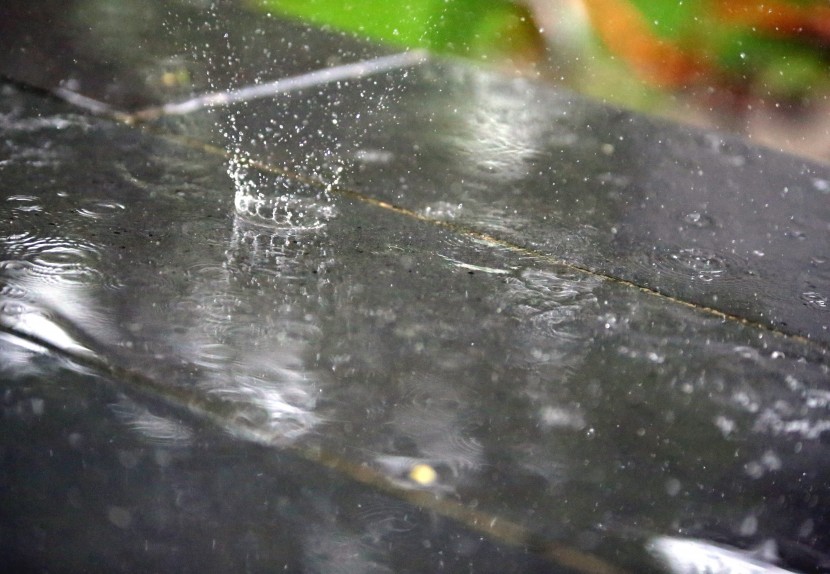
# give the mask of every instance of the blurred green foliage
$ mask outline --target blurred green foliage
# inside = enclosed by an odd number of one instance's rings
[[[532,25],[526,8],[508,0],[291,0],[252,0],[260,9],[349,32],[382,42],[407,48],[424,48],[437,52],[450,53],[478,58],[507,53],[524,44],[533,44],[538,33]]]
[[[584,0],[568,3],[586,13],[588,26],[611,59],[622,61],[645,83],[666,89],[714,87],[738,94],[755,93],[775,99],[799,98],[816,90],[830,89],[830,4],[825,0]],[[259,9],[406,48],[424,48],[437,52],[487,59],[499,58],[526,64],[543,60],[545,40],[533,17],[554,5],[562,6],[566,3],[545,0],[249,0]],[[547,36],[549,45],[558,39]]]

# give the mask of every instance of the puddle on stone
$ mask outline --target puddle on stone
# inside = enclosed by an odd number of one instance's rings
[[[649,267],[657,276],[656,280],[658,284],[664,281],[669,283],[690,281],[713,282],[729,282],[738,283],[737,288],[742,288],[741,282],[746,281],[747,276],[758,275],[751,270],[748,263],[734,257],[728,257],[718,253],[699,248],[678,248],[676,249],[655,250],[651,255]]]

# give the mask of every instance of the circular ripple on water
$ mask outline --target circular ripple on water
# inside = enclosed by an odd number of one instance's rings
[[[809,269],[802,276],[802,285],[801,292],[799,296],[802,303],[808,308],[819,311],[830,311],[830,269],[830,264],[827,257],[815,256],[811,258]]]
[[[250,303],[240,294],[229,292],[206,292],[198,294],[196,304],[202,322],[208,325],[216,325],[231,326],[232,322],[240,316],[255,317],[254,310]]]
[[[393,540],[398,541],[413,538],[420,535],[421,526],[418,515],[410,505],[392,500],[371,500],[369,501],[361,501],[355,517],[366,537],[372,542]]]
[[[464,418],[465,404],[463,399],[437,389],[429,389],[430,377],[425,377],[420,386],[415,378],[395,402],[393,411],[387,425],[387,438],[392,442],[383,449],[398,455],[408,455],[428,458],[431,465],[446,468],[455,478],[464,472],[477,470],[483,463],[484,448],[473,433],[474,421]]]
[[[234,229],[230,244],[226,251],[227,267],[231,273],[240,272],[243,276],[256,275],[269,275],[283,280],[301,278],[310,272],[309,265],[319,261],[306,257],[310,252],[319,253],[318,234],[296,234],[290,231],[269,229],[259,225],[251,225],[238,218],[234,222]]]
[[[60,237],[40,236],[28,233],[0,237],[3,249],[11,257],[0,263],[0,269],[6,276],[24,280],[33,280],[55,284],[79,286],[99,286],[112,289],[119,288],[121,283],[101,270],[102,251],[97,245],[87,242]]]
[[[192,432],[188,426],[176,420],[154,414],[147,409],[127,399],[122,397],[118,402],[110,406],[112,410],[121,421],[129,428],[140,435],[151,444],[162,446],[186,446],[191,442]]]
[[[96,220],[103,220],[127,208],[119,202],[100,200],[86,200],[83,206],[77,208],[76,212],[83,217]]]
[[[8,283],[0,285],[0,300],[13,299],[22,299],[26,297],[28,293],[26,289],[16,285]]]
[[[40,203],[40,198],[33,195],[14,195],[6,198],[6,201],[11,203],[11,211],[18,213],[41,212],[45,210]]]
[[[661,281],[666,279],[673,283],[689,284],[734,283],[742,283],[758,276],[746,261],[738,257],[715,252],[707,249],[696,247],[688,248],[656,248],[647,256],[647,260],[641,265],[648,274],[656,273]]]
[[[0,237],[0,242],[4,253],[18,257],[37,250],[37,246],[44,241],[43,237],[29,230],[25,230],[18,233],[10,233]]]
[[[536,306],[541,310],[550,308],[552,302],[558,306],[571,303],[576,304],[595,300],[594,291],[601,282],[595,277],[580,272],[562,271],[556,272],[548,270],[529,268],[521,273],[522,284],[526,288],[517,292],[521,292],[521,298],[523,303]]]

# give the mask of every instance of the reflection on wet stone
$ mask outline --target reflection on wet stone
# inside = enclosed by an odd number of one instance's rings
[[[191,442],[192,432],[187,426],[172,418],[155,415],[148,409],[136,403],[125,396],[111,405],[113,413],[129,428],[138,434],[149,443],[170,446],[188,446]],[[130,466],[135,464],[128,465],[122,461],[125,466]]]

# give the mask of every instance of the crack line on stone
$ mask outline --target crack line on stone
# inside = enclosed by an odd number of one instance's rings
[[[331,185],[330,190],[366,203],[446,229],[529,257],[585,274],[620,285],[636,289],[643,293],[723,319],[778,335],[820,349],[823,353],[828,350],[824,344],[799,334],[787,332],[766,324],[704,305],[681,299],[652,287],[641,285],[635,282],[575,263],[564,260],[533,248],[523,246],[508,240],[493,235],[489,232],[453,222],[430,218],[416,211],[391,204],[365,195],[360,192]]]

